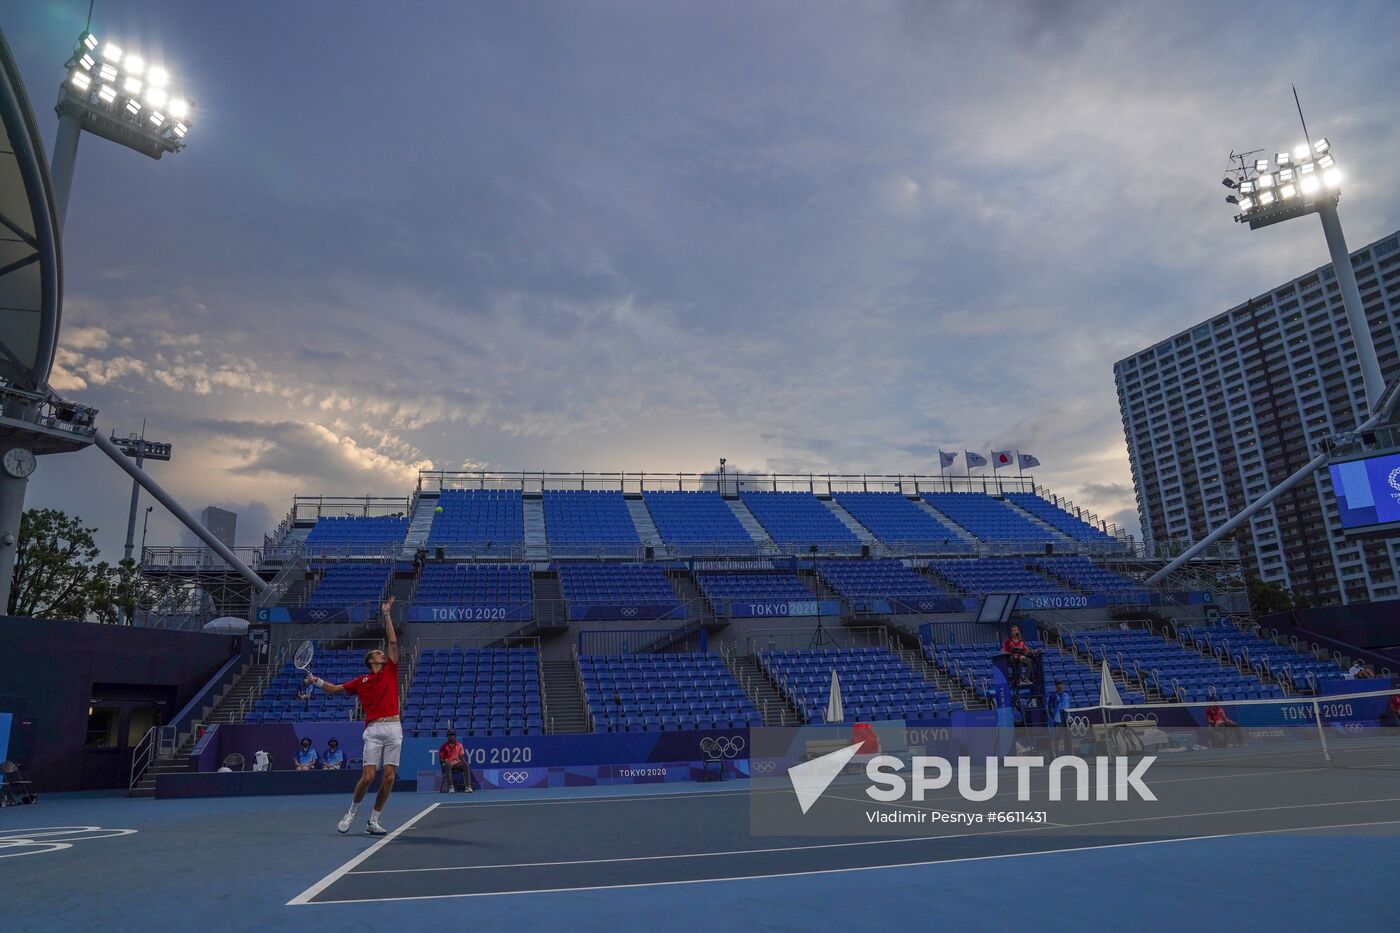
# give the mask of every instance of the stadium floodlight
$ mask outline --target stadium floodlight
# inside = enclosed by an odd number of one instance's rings
[[[184,148],[192,109],[187,97],[170,87],[171,77],[165,66],[148,64],[138,51],[129,51],[111,41],[101,41],[87,29],[80,36],[66,65],[68,77],[61,85],[56,111],[59,117],[59,129],[53,152],[52,168],[53,190],[59,218],[66,216],[80,133],[85,130],[155,159]]]
[[[152,441],[145,438],[144,421],[141,435],[131,434],[125,437],[111,436],[111,441],[123,455],[133,459],[138,470],[142,470],[145,460],[170,461],[172,457],[172,444]],[[133,481],[130,503],[127,533],[124,550],[124,559],[133,560],[135,523],[139,505],[140,483]]]
[[[1256,229],[1316,212],[1321,220],[1349,326],[1355,344],[1364,381],[1367,410],[1372,412],[1385,388],[1371,332],[1362,307],[1358,288],[1337,211],[1342,175],[1329,140],[1322,138],[1299,145],[1291,151],[1276,152],[1273,172],[1267,161],[1232,154],[1232,174],[1242,194],[1258,193],[1254,199],[1239,198],[1235,220]]]

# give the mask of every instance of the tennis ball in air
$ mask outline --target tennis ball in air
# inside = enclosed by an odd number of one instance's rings
[[[443,511],[443,506],[439,506],[435,508],[435,513],[442,513]]]

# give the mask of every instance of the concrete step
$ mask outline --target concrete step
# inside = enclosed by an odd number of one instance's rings
[[[727,498],[725,502],[752,539],[759,545],[772,545],[771,538],[742,500],[737,498]]]
[[[1003,504],[1019,516],[1027,520],[1032,524],[1055,536],[1057,547],[1078,547],[1080,543],[1073,538],[1044,521],[1029,511],[1022,508],[1010,500],[1002,499]]]
[[[878,539],[834,499],[820,499],[824,506],[830,511],[866,546],[877,546],[879,543]]]
[[[420,493],[415,503],[407,533],[400,554],[400,559],[411,560],[419,547],[425,548],[439,498],[437,491]]]
[[[526,495],[523,500],[523,523],[525,554],[527,560],[533,563],[548,562],[549,554],[542,496],[536,495]]]
[[[793,726],[803,723],[800,714],[771,682],[758,664],[756,657],[749,655],[730,657],[731,669],[756,707],[764,716],[765,726]]]
[[[630,495],[625,498],[625,502],[639,537],[644,545],[655,548],[660,556],[660,552],[664,545],[662,539],[648,510],[644,499],[639,495]]]
[[[543,661],[542,689],[553,733],[589,733],[586,707],[575,667],[571,658]]]
[[[955,533],[968,544],[976,547],[980,542],[972,533],[936,509],[926,501],[921,498],[911,498],[911,501],[928,514],[936,519]]]

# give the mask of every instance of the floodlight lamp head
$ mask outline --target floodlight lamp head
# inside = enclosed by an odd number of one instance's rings
[[[1228,188],[1233,189],[1237,187],[1238,183],[1232,178],[1228,176],[1222,179],[1222,185]]]

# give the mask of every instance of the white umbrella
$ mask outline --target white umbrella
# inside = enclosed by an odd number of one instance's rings
[[[1107,707],[1116,707],[1124,705],[1112,677],[1108,663],[1105,659],[1102,666],[1100,706]]]
[[[836,671],[832,668],[830,694],[824,720],[828,723],[840,723],[844,721],[844,712],[840,684]]]

